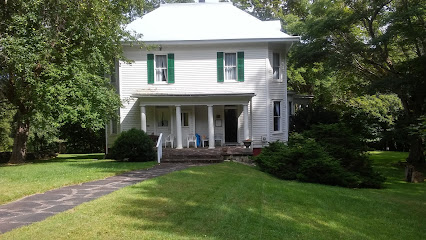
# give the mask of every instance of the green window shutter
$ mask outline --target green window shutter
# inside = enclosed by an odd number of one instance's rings
[[[147,70],[148,84],[154,84],[154,54],[147,54]]]
[[[174,55],[175,54],[171,53],[169,54],[168,55],[168,61],[167,65],[168,69],[168,83],[174,83],[175,81],[174,63]]]
[[[238,52],[237,55],[237,59],[238,77],[238,81],[243,82],[244,82],[244,52]]]
[[[224,63],[223,59],[224,53],[222,52],[217,52],[217,82],[224,82]]]

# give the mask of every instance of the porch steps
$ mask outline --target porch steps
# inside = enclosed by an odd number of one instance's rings
[[[184,162],[197,163],[218,163],[223,162],[223,157],[221,153],[220,149],[192,148],[186,148],[182,149],[163,149],[163,155],[162,162],[173,163],[180,163]]]

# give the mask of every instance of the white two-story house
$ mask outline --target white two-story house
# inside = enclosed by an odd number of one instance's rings
[[[184,3],[179,4],[165,4],[128,25],[127,29],[140,33],[143,44],[124,44],[124,56],[133,62],[120,61],[117,65],[116,85],[124,106],[119,110],[120,120],[107,128],[107,146],[111,146],[118,133],[134,128],[142,129],[149,134],[173,136],[175,148],[187,147],[187,136],[197,134],[204,138],[206,145],[212,148],[220,144],[241,144],[244,139],[252,140],[254,148],[261,148],[269,142],[278,140],[286,141],[288,137],[287,80],[286,70],[287,54],[292,44],[299,41],[299,37],[290,36],[281,31],[280,21],[262,21],[228,3]]]

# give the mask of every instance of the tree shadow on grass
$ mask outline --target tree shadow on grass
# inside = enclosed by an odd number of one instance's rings
[[[71,160],[75,159],[79,160],[79,159],[83,160],[87,159],[100,160],[105,158],[105,154],[103,153],[92,153],[88,154],[61,154],[59,155],[55,158],[53,159],[60,160]]]
[[[115,172],[116,174],[120,174],[124,172],[133,170],[149,168],[148,167],[156,166],[156,162],[152,161],[146,162],[122,162],[109,159],[104,159],[104,154],[95,154],[68,154],[60,155],[56,158],[45,160],[41,160],[33,161],[32,164],[44,164],[48,165],[50,163],[62,163],[67,164],[71,172],[73,168],[100,169],[104,172]]]
[[[398,214],[381,212],[375,205],[385,203],[357,194],[357,190],[277,180],[265,175],[246,168],[231,168],[227,165],[223,165],[209,166],[210,172],[202,168],[196,168],[178,172],[153,180],[155,184],[139,184],[131,187],[134,194],[121,201],[121,205],[114,210],[114,214],[122,215],[133,220],[131,226],[149,232],[160,232],[164,238],[192,238],[211,237],[217,239],[325,239],[367,239],[382,236],[393,236],[387,229],[382,230],[374,228],[382,225],[382,220],[387,217],[398,218]],[[193,174],[199,171],[203,174]],[[374,233],[378,235],[369,236]]]

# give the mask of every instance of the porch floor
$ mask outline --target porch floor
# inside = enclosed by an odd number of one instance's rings
[[[162,162],[204,162],[215,163],[222,162],[225,160],[238,160],[241,158],[247,158],[253,155],[252,149],[248,149],[240,146],[225,146],[223,147],[216,147],[215,149],[201,148],[187,148],[179,149],[167,148],[163,148],[163,155]]]

